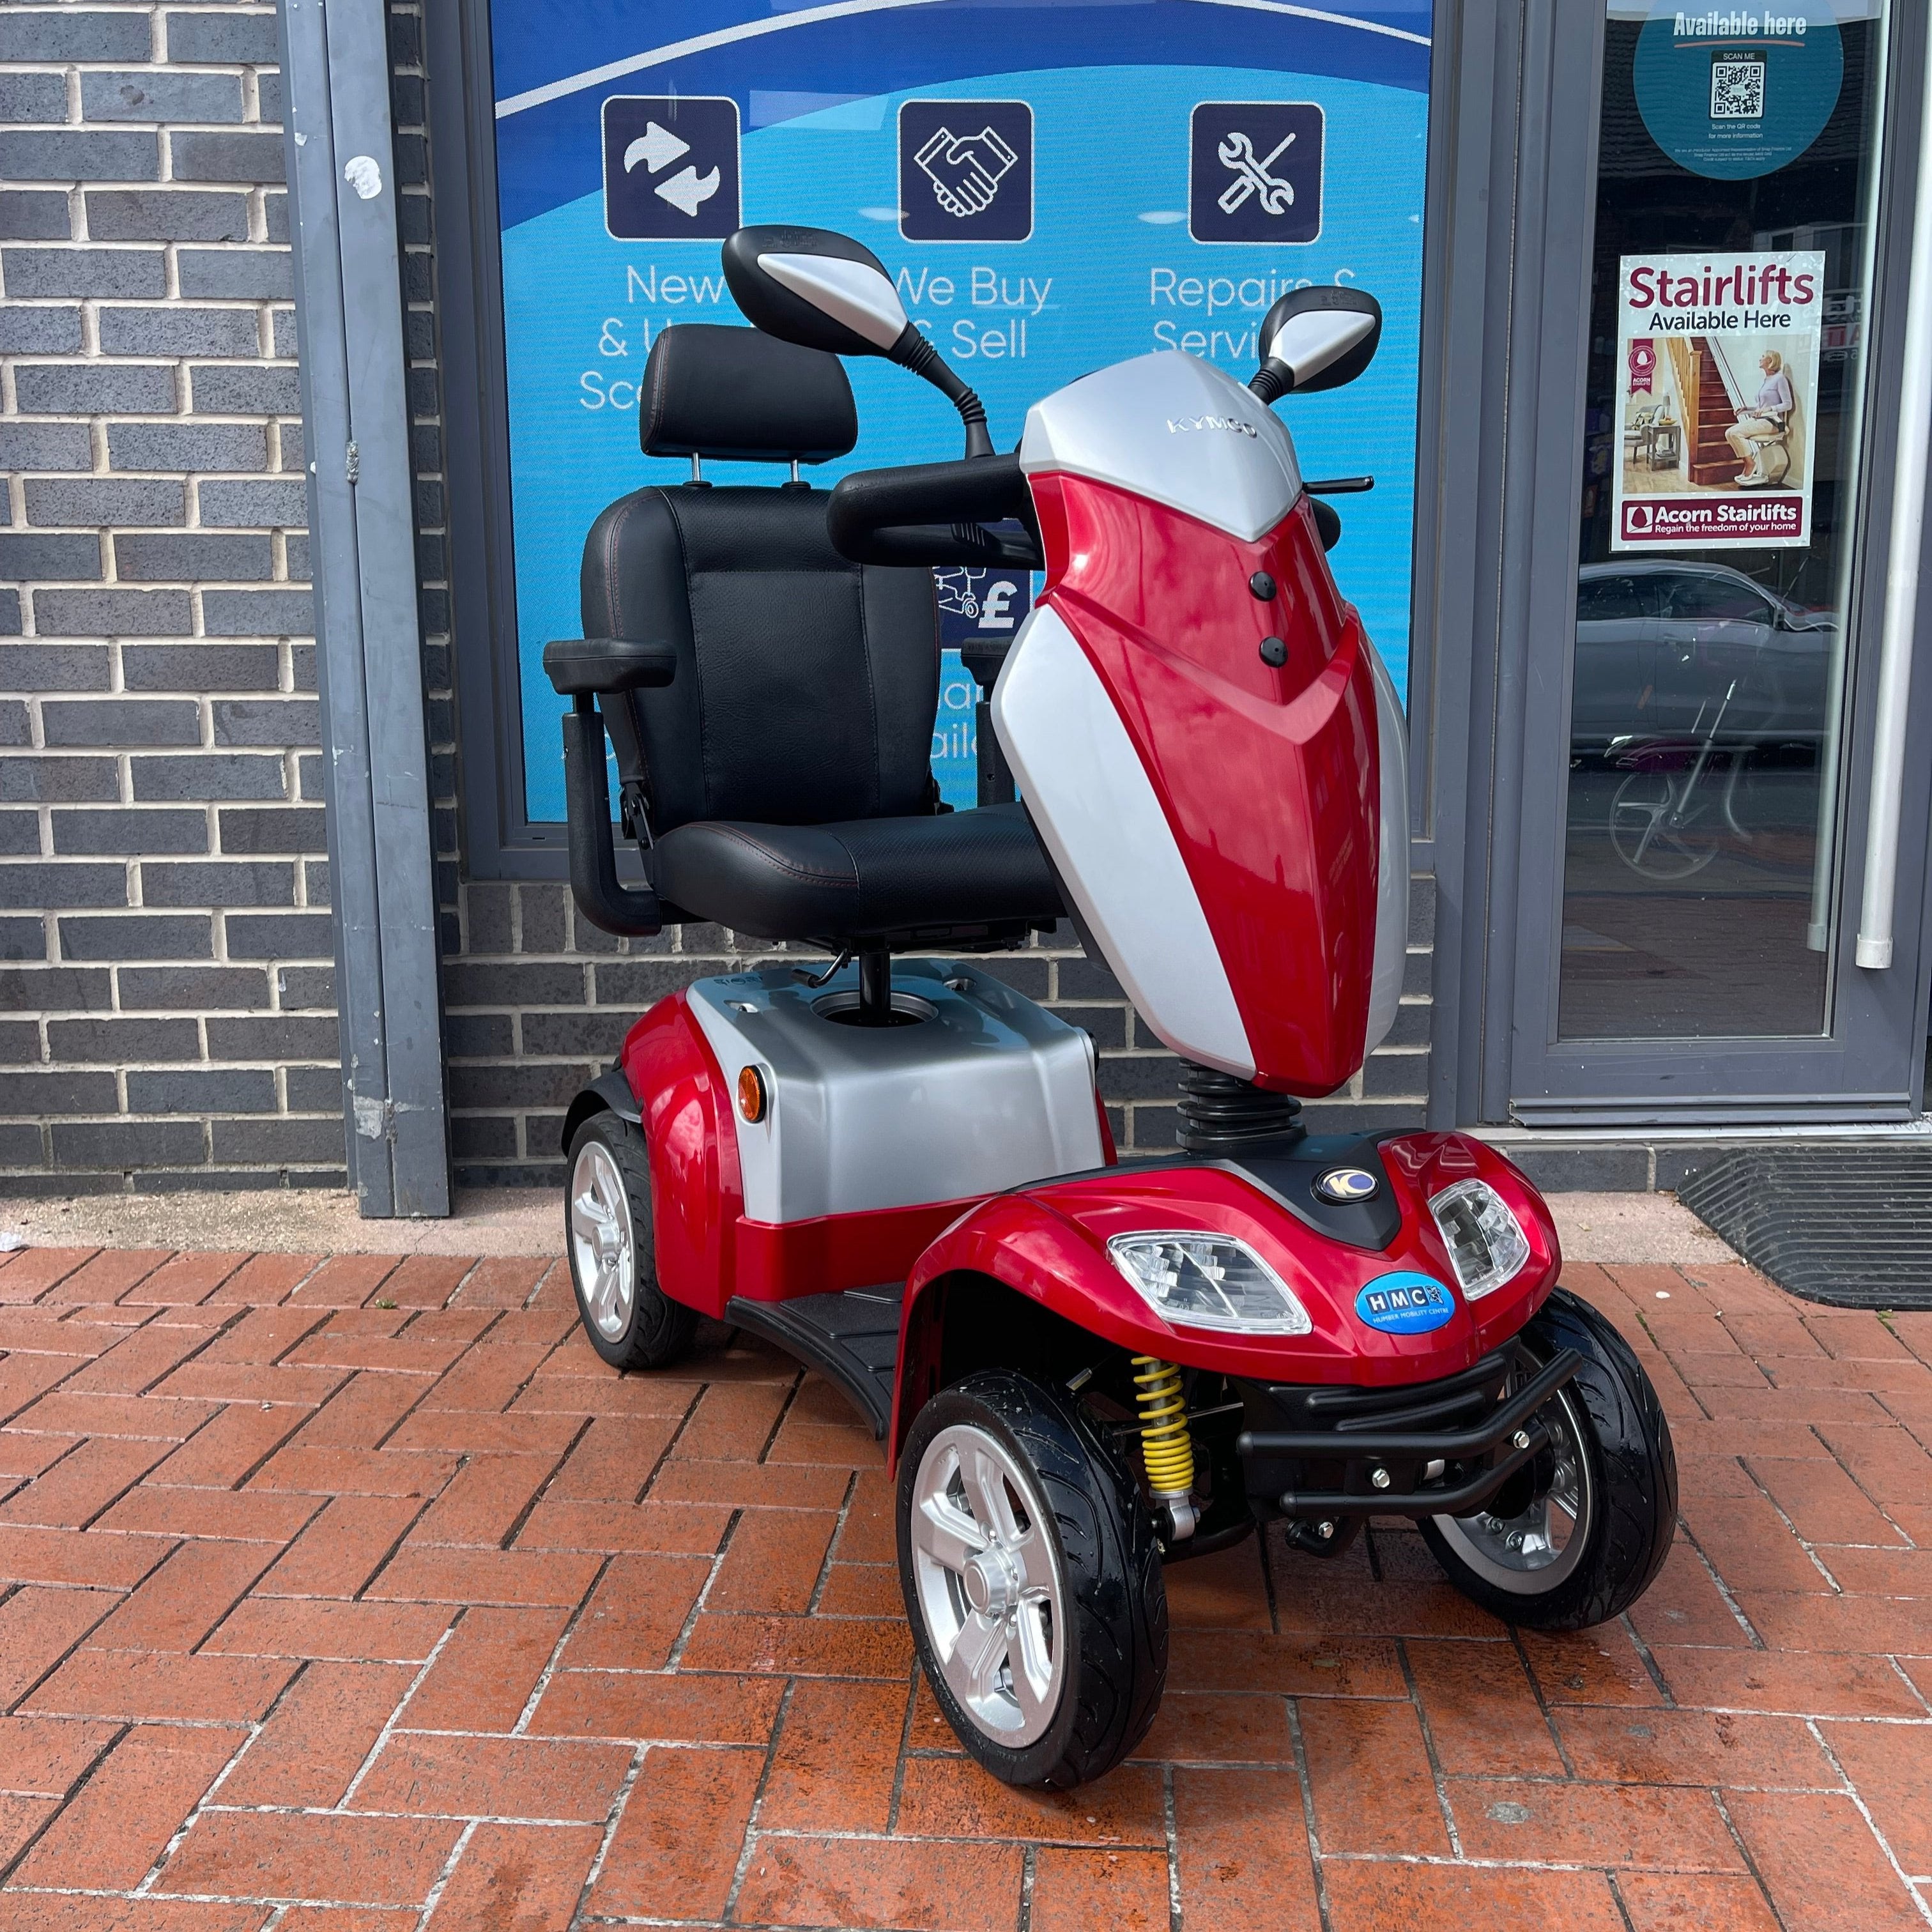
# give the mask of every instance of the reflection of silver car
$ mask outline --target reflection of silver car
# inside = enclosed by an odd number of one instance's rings
[[[1727,566],[1675,560],[1641,558],[1582,566],[1579,576],[1571,740],[1572,756],[1592,758],[1635,740],[1702,736],[1721,706],[1723,740],[1734,745],[1785,744],[1816,752],[1823,738],[1837,620],[1832,614],[1808,610]]]

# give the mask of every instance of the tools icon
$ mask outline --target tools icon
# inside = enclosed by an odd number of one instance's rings
[[[1324,126],[1322,107],[1311,102],[1202,102],[1194,108],[1190,122],[1189,232],[1196,242],[1214,243],[1304,243],[1315,241],[1321,231]]]
[[[1220,195],[1217,204],[1224,214],[1234,214],[1252,194],[1260,194],[1263,207],[1271,215],[1282,214],[1294,205],[1294,191],[1293,183],[1276,177],[1268,171],[1298,137],[1292,130],[1264,159],[1256,160],[1249,135],[1237,129],[1220,144],[1217,152],[1221,164],[1235,172],[1236,178]]]
[[[739,122],[736,103],[729,98],[611,96],[604,102],[602,120],[606,227],[617,238],[716,238],[730,233],[739,224]]]
[[[1033,229],[1033,112],[1028,103],[934,100],[906,101],[902,106],[898,124],[900,233],[908,240],[960,242],[1024,241]]]

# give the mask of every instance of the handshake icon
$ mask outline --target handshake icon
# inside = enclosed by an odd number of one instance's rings
[[[918,148],[914,158],[930,180],[939,206],[950,215],[962,220],[984,212],[992,203],[1002,181],[1019,159],[1013,149],[990,124],[976,134],[958,137],[943,124]]]

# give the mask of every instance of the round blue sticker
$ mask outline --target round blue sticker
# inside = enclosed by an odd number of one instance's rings
[[[1658,1],[1639,35],[1632,73],[1636,101],[1646,129],[1664,153],[1691,172],[1714,179],[1748,179],[1770,173],[1804,154],[1822,131],[1839,98],[1844,68],[1843,46],[1830,0],[1784,0],[1769,6],[1712,4],[1685,8]]]
[[[1394,1271],[1380,1276],[1364,1286],[1358,1294],[1354,1306],[1358,1317],[1370,1327],[1390,1334],[1426,1334],[1444,1325],[1451,1318],[1455,1306],[1453,1294],[1444,1284],[1426,1274],[1414,1271]]]

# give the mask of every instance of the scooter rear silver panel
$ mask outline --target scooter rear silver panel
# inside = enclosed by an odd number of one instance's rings
[[[747,1218],[775,1223],[976,1196],[1102,1163],[1089,1038],[970,963],[906,959],[893,965],[893,990],[929,1005],[932,1016],[915,1025],[863,1028],[825,1016],[827,1002],[853,998],[857,974],[849,968],[821,989],[805,986],[784,966],[698,980],[688,988],[689,1007],[718,1060],[730,1096],[747,1064],[760,1068],[771,1099],[764,1121],[750,1124],[733,1107]]]

